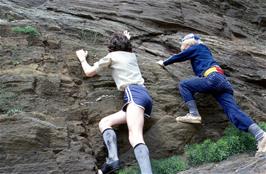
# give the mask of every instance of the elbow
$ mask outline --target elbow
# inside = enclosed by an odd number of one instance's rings
[[[86,77],[93,77],[95,75],[90,74],[86,74]]]
[[[94,72],[85,72],[86,77],[92,77],[96,75],[96,73]]]

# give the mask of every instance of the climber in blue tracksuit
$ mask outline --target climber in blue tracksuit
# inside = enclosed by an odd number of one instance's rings
[[[190,79],[186,80],[182,80],[179,85],[179,91],[189,110],[189,112],[187,115],[178,117],[175,119],[179,122],[194,123],[201,123],[201,117],[198,111],[195,100],[194,95],[197,92],[204,93],[208,93],[212,94],[222,107],[229,120],[239,129],[246,132],[249,132],[254,135],[258,143],[258,152],[266,152],[266,133],[245,113],[240,109],[235,100],[233,93],[233,89],[230,83],[227,79],[222,69],[214,59],[208,47],[202,43],[199,36],[195,35],[191,33],[187,35],[182,39],[181,48],[181,52],[170,57],[164,61],[161,60],[156,63],[162,66],[166,66],[172,64],[176,62],[180,62],[190,60],[194,72],[197,77]]]

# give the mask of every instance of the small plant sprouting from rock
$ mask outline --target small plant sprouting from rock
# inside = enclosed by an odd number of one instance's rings
[[[94,45],[98,43],[99,41],[100,43],[103,36],[99,33],[94,31],[83,29],[82,29],[79,35],[80,35],[81,40],[88,42],[90,42],[90,44]]]
[[[22,112],[22,109],[20,108],[13,108],[7,111],[7,115],[10,116],[14,115],[14,114]]]
[[[31,36],[36,37],[40,35],[39,31],[34,27],[30,26],[27,26],[23,27],[14,27],[12,28],[12,32],[20,34],[26,34]]]

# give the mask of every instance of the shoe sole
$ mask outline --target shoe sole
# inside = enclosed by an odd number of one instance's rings
[[[116,168],[113,168],[115,169],[108,171],[110,172],[104,173],[100,170],[99,169],[97,174],[111,174],[116,171],[120,169],[120,167]],[[101,171],[101,173],[98,172]]]
[[[260,143],[262,147],[261,146],[261,150],[260,147],[257,152],[259,153],[263,153],[266,154],[266,138],[264,137],[262,138],[264,139],[260,141],[263,141]],[[265,137],[266,135],[266,133],[264,133],[264,135]]]
[[[118,170],[120,169],[118,168],[116,169],[114,169],[106,173],[104,173],[100,170],[98,170],[98,174],[109,174],[113,173]],[[99,173],[99,171],[100,171],[100,172]]]
[[[195,120],[180,120],[176,119],[177,122],[188,123],[201,124],[201,121]]]
[[[256,152],[255,157],[266,157],[266,152]]]

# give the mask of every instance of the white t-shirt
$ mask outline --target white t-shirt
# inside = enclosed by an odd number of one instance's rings
[[[115,82],[117,87],[119,91],[124,91],[127,85],[134,84],[144,85],[144,79],[142,78],[140,70],[137,61],[136,55],[133,53],[122,51],[113,51],[115,52],[111,52],[94,64],[96,68],[96,72],[97,74],[102,71],[106,68],[111,68],[112,70],[112,76]]]

